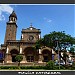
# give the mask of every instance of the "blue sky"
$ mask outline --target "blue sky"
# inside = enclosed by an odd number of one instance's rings
[[[21,30],[25,28],[25,29],[29,27],[31,22],[33,26],[34,27],[38,29],[41,29],[41,37],[42,37],[46,34],[48,34],[53,31],[65,31],[66,34],[70,34],[71,36],[75,37],[75,20],[74,22],[75,14],[75,5],[11,5],[7,4],[9,5],[0,5],[0,44],[3,44],[4,42],[6,27],[6,22],[8,21],[9,17],[9,16],[14,9],[18,19],[17,22],[18,27],[17,30],[17,39],[18,41],[21,37]]]

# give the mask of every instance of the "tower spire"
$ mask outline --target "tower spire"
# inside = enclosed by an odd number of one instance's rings
[[[9,22],[16,22],[17,20],[17,16],[14,10],[13,10],[9,17]]]

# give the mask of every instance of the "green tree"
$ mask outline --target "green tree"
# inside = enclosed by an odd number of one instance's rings
[[[75,70],[75,63],[74,61],[70,68],[71,70]]]
[[[54,32],[50,32],[50,34],[48,34],[44,35],[44,37],[36,42],[37,49],[38,48],[40,48],[42,46],[46,46],[52,48],[58,53],[57,42],[56,38],[58,38],[58,45],[60,52],[62,51],[64,52],[64,59],[66,63],[66,61],[67,55],[65,51],[68,47],[72,47],[75,43],[75,38],[70,35],[65,33],[64,31],[60,32],[58,32],[52,31]],[[62,56],[61,55],[61,57],[62,57]],[[60,54],[61,54],[61,53],[60,53]]]
[[[53,70],[55,67],[54,61],[50,60],[51,61],[47,62],[46,67],[46,69]]]
[[[44,38],[42,38],[36,42],[36,46],[35,44],[36,49],[38,49],[42,46],[45,46],[45,43]]]
[[[69,51],[72,55],[72,56],[75,60],[75,46],[74,46],[72,47],[71,47]]]
[[[75,53],[75,51],[74,47],[71,47],[69,51],[71,53],[72,53],[73,56]]]
[[[15,58],[17,62],[18,60],[18,68],[20,66],[20,62],[23,60],[23,56],[21,55],[17,55]]]
[[[65,43],[73,45],[74,43],[75,45],[75,38],[71,37],[71,35],[65,34],[64,30],[63,32],[54,32],[56,31],[52,32],[49,34],[44,35],[44,37],[35,43],[38,45],[40,46],[38,47],[44,46],[51,47],[52,48],[57,46],[55,39],[58,38],[59,42],[59,44],[58,44],[60,48],[62,46],[63,48],[63,44],[67,44]]]

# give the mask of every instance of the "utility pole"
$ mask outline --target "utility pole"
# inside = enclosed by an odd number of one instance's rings
[[[58,54],[58,58],[59,70],[60,68],[60,51],[58,43],[59,41],[57,37],[56,39],[57,45]]]

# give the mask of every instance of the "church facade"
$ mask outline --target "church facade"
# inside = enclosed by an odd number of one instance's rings
[[[17,28],[18,27],[16,21],[17,23],[17,16],[14,11],[10,14],[9,19],[9,20],[6,24],[6,30],[4,44],[1,44],[1,48],[0,53],[2,53],[2,59],[0,59],[0,63],[5,64],[9,64],[7,65],[12,64],[10,65],[14,64],[12,65],[16,64],[16,60],[15,59],[16,55],[20,54],[21,55],[23,56],[23,61],[22,59],[21,64],[25,64],[32,65],[34,63],[38,65],[44,64],[45,63],[51,60],[55,60],[56,57],[57,59],[57,54],[53,51],[54,50],[50,48],[45,46],[40,48],[41,49],[37,49],[37,50],[34,48],[36,43],[36,41],[41,39],[41,30],[39,29],[34,28],[31,24],[30,27],[26,29],[22,29],[21,34],[21,38],[20,40],[16,40],[16,36]]]

